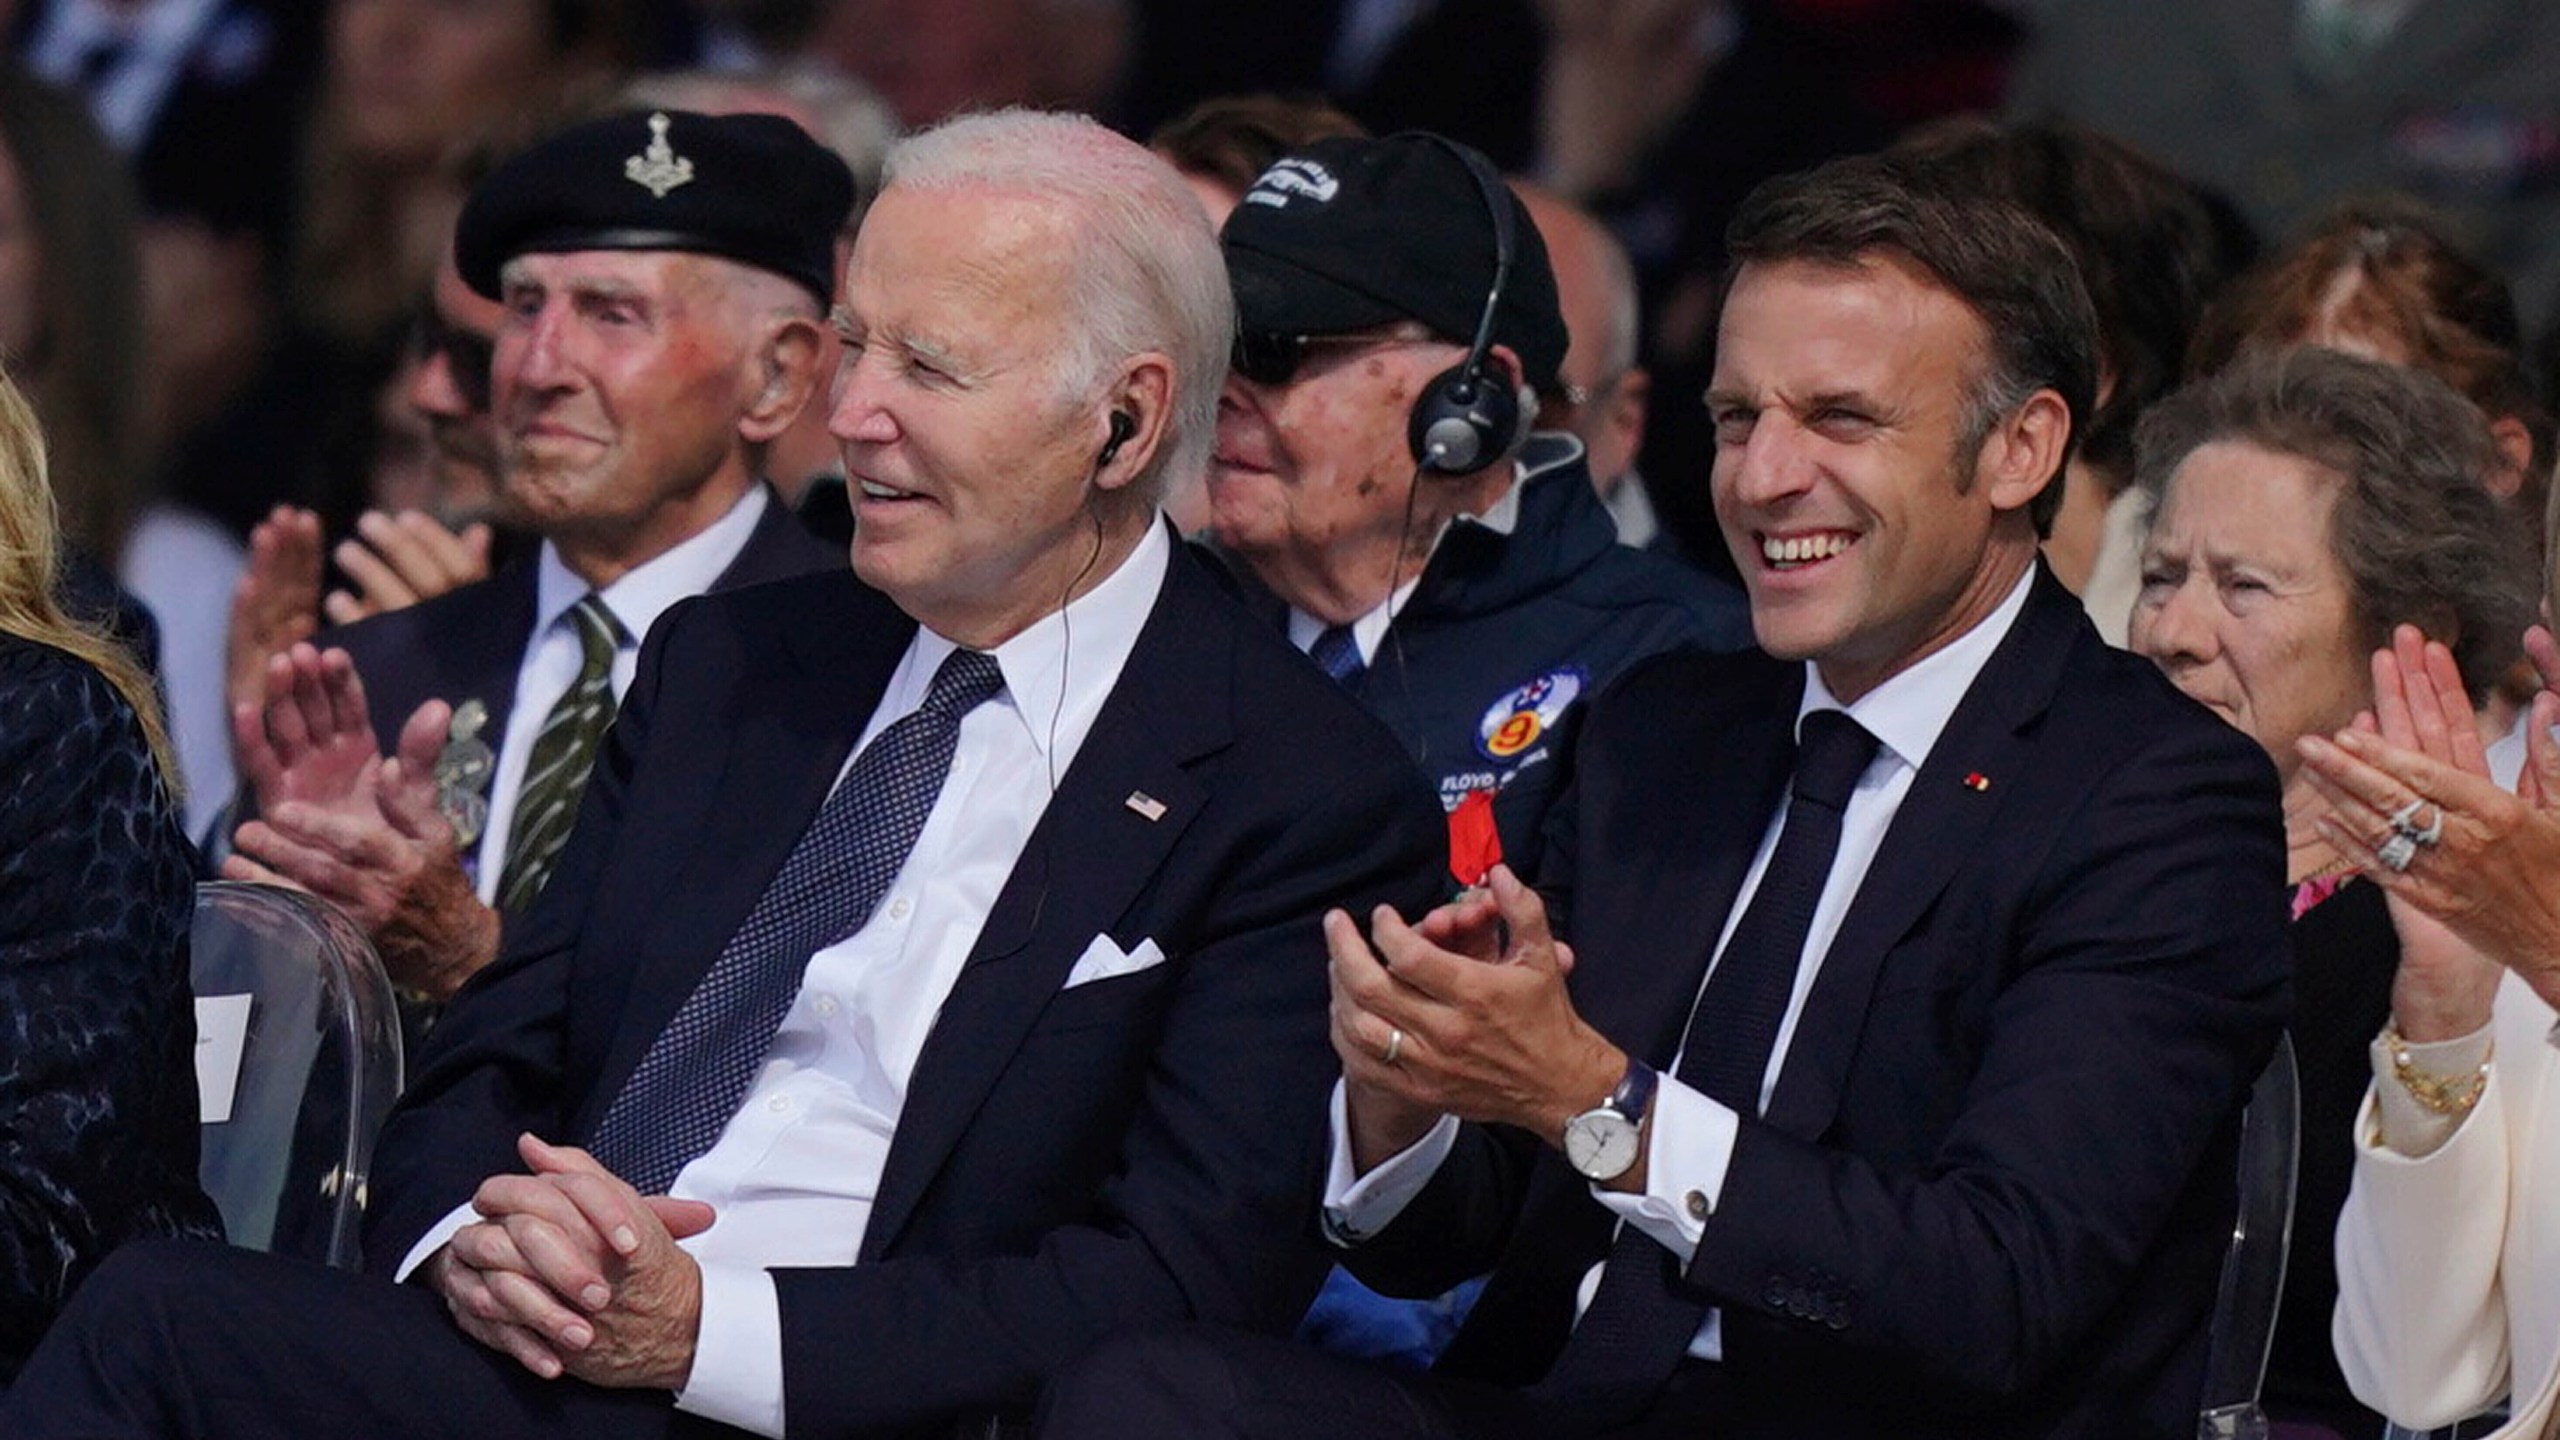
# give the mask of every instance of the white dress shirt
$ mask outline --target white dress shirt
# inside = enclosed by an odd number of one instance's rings
[[[1946,724],[2022,611],[2032,582],[2031,570],[1990,614],[1965,633],[1845,707],[1833,697],[1810,661],[1798,717],[1819,709],[1843,710],[1879,739],[1878,751],[1847,802],[1838,850],[1818,901],[1758,1097],[1761,1111],[1774,1091],[1801,1014],[1825,957],[1913,781]],[[1597,1200],[1689,1263],[1703,1234],[1704,1221],[1690,1216],[1690,1196],[1701,1197],[1700,1213],[1713,1213],[1740,1129],[1736,1112],[1665,1073],[1659,1083],[1649,1125],[1647,1187],[1639,1196],[1591,1187]],[[1447,1116],[1415,1145],[1355,1178],[1342,1088],[1338,1081],[1332,1101],[1332,1156],[1325,1197],[1329,1232],[1355,1242],[1378,1232],[1409,1204],[1454,1147],[1459,1123]],[[1761,882],[1792,802],[1782,796],[1717,940],[1717,960]],[[1689,1351],[1698,1358],[1721,1359],[1720,1312],[1710,1311]],[[1587,1305],[1599,1279],[1597,1264],[1583,1278],[1579,1305]]]
[[[949,773],[907,860],[870,920],[849,938],[815,952],[761,1070],[718,1140],[680,1172],[669,1193],[707,1202],[719,1213],[713,1227],[681,1244],[702,1266],[702,1308],[691,1377],[676,1399],[678,1409],[767,1436],[785,1432],[779,1301],[767,1267],[843,1266],[856,1261],[915,1061],[1007,878],[1115,684],[1162,589],[1172,553],[1159,519],[1131,555],[1093,590],[993,650],[1007,689],[963,718]],[[889,725],[917,709],[954,642],[921,628],[892,674],[845,768]],[[404,1264],[404,1276],[474,1217],[465,1205],[419,1241]]]
[[[482,736],[496,745],[497,755],[490,788],[488,817],[473,860],[475,888],[482,902],[494,904],[516,805],[530,762],[530,751],[552,709],[576,682],[584,663],[583,645],[569,612],[589,593],[588,585],[569,570],[548,539],[539,547],[534,637],[522,656],[503,737]],[[617,646],[610,682],[618,703],[634,678],[640,641],[660,616],[679,601],[707,592],[742,551],[769,502],[765,485],[755,485],[709,527],[621,576],[598,593],[628,637]]]

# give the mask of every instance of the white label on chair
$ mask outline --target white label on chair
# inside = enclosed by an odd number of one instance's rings
[[[195,1054],[201,1124],[220,1124],[230,1119],[244,1051],[253,998],[250,994],[198,997],[195,1003],[197,1036]]]

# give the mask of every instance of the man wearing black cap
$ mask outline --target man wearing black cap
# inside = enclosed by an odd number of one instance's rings
[[[505,306],[490,374],[503,477],[498,516],[543,538],[538,556],[484,582],[334,632],[268,661],[266,722],[244,721],[237,737],[260,817],[239,827],[227,876],[293,881],[339,904],[363,923],[396,980],[438,1002],[498,954],[502,916],[523,912],[555,867],[601,733],[632,677],[641,639],[661,612],[686,596],[842,565],[843,554],[803,531],[759,476],[761,452],[814,394],[837,236],[854,197],[846,166],[786,119],[657,112],[617,116],[575,126],[503,164],[474,192],[459,221],[454,255],[464,283]],[[379,777],[376,755],[399,758]]]
[[[654,627],[555,881],[446,1015],[376,1154],[365,1221],[367,1263],[413,1283],[333,1275],[207,1245],[118,1252],[0,1403],[10,1440],[337,1435],[443,1440],[980,1435],[1027,1412],[1048,1376],[1109,1334],[1190,1320],[1278,1333],[1302,1312],[1324,1269],[1305,1213],[1322,1165],[1327,1056],[1322,914],[1327,904],[1428,903],[1441,867],[1440,816],[1394,739],[1248,614],[1163,521],[1161,495],[1206,467],[1233,319],[1222,263],[1198,202],[1166,163],[1089,119],[1014,111],[960,120],[902,142],[854,249],[835,322],[846,346],[830,412],[858,505],[852,568],[687,600]]]
[[[1528,429],[1541,393],[1555,392],[1568,341],[1545,248],[1528,215],[1477,154],[1435,136],[1321,140],[1272,166],[1228,218],[1222,238],[1239,311],[1240,338],[1220,412],[1219,445],[1210,481],[1215,536],[1288,636],[1400,735],[1435,784],[1451,822],[1453,878],[1472,885],[1499,859],[1527,865],[1580,700],[1638,658],[1685,645],[1742,646],[1749,634],[1742,604],[1668,562],[1622,549],[1589,481],[1579,441]]]

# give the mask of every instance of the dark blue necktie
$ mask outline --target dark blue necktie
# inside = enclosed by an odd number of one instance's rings
[[[1359,678],[1366,669],[1352,626],[1336,625],[1321,631],[1307,653],[1338,685],[1349,686]]]
[[[664,1193],[684,1166],[714,1143],[745,1095],[794,999],[811,956],[863,928],[906,861],[947,779],[962,718],[1004,688],[998,663],[987,653],[960,649],[944,661],[919,708],[885,728],[856,759],[727,946],[643,1057],[599,1124],[590,1146],[598,1161],[644,1194]]]
[[[1788,813],[1769,864],[1692,1012],[1676,1077],[1747,1118],[1758,1116],[1762,1083],[1799,969],[1811,921],[1837,854],[1846,802],[1877,752],[1877,738],[1840,710],[1817,710],[1804,715]],[[1638,1415],[1676,1368],[1704,1320],[1710,1304],[1682,1283],[1679,1258],[1636,1226],[1621,1225],[1591,1302],[1537,1393],[1566,1404],[1601,1425],[1621,1423]]]

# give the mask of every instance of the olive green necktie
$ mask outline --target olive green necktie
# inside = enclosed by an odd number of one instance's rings
[[[527,910],[549,879],[571,830],[601,739],[616,713],[611,667],[618,647],[627,637],[624,628],[596,594],[590,593],[568,613],[582,650],[581,668],[576,680],[549,712],[534,742],[512,820],[498,895],[500,909],[512,915]]]

